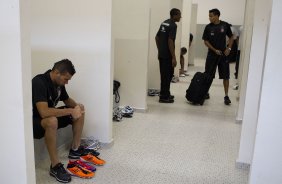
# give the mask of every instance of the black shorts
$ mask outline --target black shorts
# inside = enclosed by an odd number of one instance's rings
[[[205,70],[205,71],[214,77],[215,77],[216,69],[216,67],[218,67],[219,79],[229,79],[230,77],[230,72],[229,63],[226,56],[221,56],[214,54],[210,52],[209,52],[206,59]],[[218,62],[218,65],[216,66],[215,67],[215,62]]]
[[[36,139],[42,139],[40,138],[44,137],[45,133],[45,129],[42,127],[41,122],[42,118],[40,117],[33,117],[33,137]],[[69,115],[67,116],[57,117],[58,121],[58,129],[63,128],[71,124],[72,124],[73,120],[73,118]]]

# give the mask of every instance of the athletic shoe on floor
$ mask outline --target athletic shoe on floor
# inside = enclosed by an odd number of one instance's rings
[[[239,86],[238,84],[237,84],[233,86],[233,90],[238,90]]]
[[[165,98],[160,98],[159,101],[159,103],[174,103],[174,100],[170,98],[164,99]]]
[[[225,95],[224,100],[225,105],[230,105],[231,101],[227,95],[226,97]]]
[[[124,107],[121,111],[123,117],[130,117],[128,118],[132,117],[133,113],[133,112],[125,108]]]
[[[127,106],[123,107],[129,111],[129,112],[133,113],[134,111],[134,109],[133,108],[129,106]]]
[[[87,179],[92,178],[94,176],[94,172],[91,172],[91,171],[81,167],[75,164],[68,164],[67,169],[68,172],[73,176],[74,176]]]
[[[64,183],[69,183],[71,180],[71,175],[67,172],[63,166],[63,164],[61,163],[59,163],[53,167],[52,166],[51,164],[50,168],[50,172],[49,172],[51,176],[55,177],[57,181]]]
[[[179,78],[177,77],[173,77],[171,81],[172,83],[176,83],[179,82]]]
[[[122,115],[121,109],[118,107],[116,108],[114,108],[113,113],[113,119],[114,121],[118,121],[118,122],[122,120],[123,116]]]
[[[100,154],[100,153],[92,149],[84,149],[83,155],[90,154],[92,154],[94,156],[99,156]]]
[[[90,155],[92,154],[86,154],[88,155],[81,156],[80,159],[85,162],[92,163],[92,164],[100,166],[105,164],[105,161],[96,156]]]
[[[81,155],[82,156],[84,153],[84,148],[80,147],[76,150],[70,149],[69,152],[68,158],[71,159],[79,159]]]
[[[88,170],[92,172],[95,172],[96,170],[96,168],[92,165],[86,163],[80,160],[78,160],[72,161],[70,159],[68,164],[70,164],[78,166]]]
[[[91,149],[95,151],[98,151],[96,150],[100,149],[100,144],[99,140],[95,139],[94,137],[90,136],[91,137],[81,138],[81,145],[79,145],[86,149]]]
[[[98,156],[100,153],[91,149],[86,149],[81,146],[76,150],[75,151],[72,149],[70,149],[68,157],[70,159],[79,159],[80,157],[80,156],[89,154],[89,153],[95,156]]]

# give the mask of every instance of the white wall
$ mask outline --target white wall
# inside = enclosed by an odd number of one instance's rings
[[[210,9],[217,8],[220,10],[222,16],[220,18],[234,25],[242,25],[244,18],[244,12],[245,4],[246,0],[235,0],[237,1],[231,0],[208,0],[210,1],[204,0],[193,0],[193,3],[198,4],[198,16],[197,23],[200,24],[208,24],[209,22],[209,17],[208,17]]]
[[[282,24],[281,16],[282,2],[279,0],[272,0],[273,4],[266,0],[264,0],[264,8],[267,2],[272,8],[270,16],[269,34],[268,39],[263,77],[263,85],[261,91],[261,97],[258,121],[256,139],[253,161],[250,174],[250,184],[263,184],[267,183],[272,184],[282,184],[282,177],[281,173],[282,169],[282,133],[282,118],[281,113],[282,105],[281,101],[282,87],[281,69],[282,65],[281,60],[282,54],[281,50],[282,46],[281,38]]]
[[[120,98],[120,106],[129,105],[137,109],[147,110],[147,105],[146,99],[147,95],[147,76],[149,43],[149,25],[150,9],[149,11],[150,4],[149,0],[137,1],[139,0],[115,0],[113,3],[113,24],[114,46],[114,79],[120,81],[121,85],[119,90]]]
[[[192,4],[191,13],[191,20],[190,29],[190,33],[192,33],[193,37],[193,39],[191,45],[189,49],[188,58],[188,64],[192,66],[194,65],[195,51],[195,46],[196,48],[195,43],[196,37],[200,35],[196,35],[197,29],[197,19],[198,5],[196,4]],[[188,65],[187,66],[188,68]]]
[[[31,76],[30,65],[29,22],[29,0],[22,4],[18,1],[2,0],[0,3],[0,45],[1,51],[0,58],[1,62],[0,73],[0,83],[2,87],[0,91],[0,108],[1,114],[0,119],[1,123],[0,136],[0,141],[2,149],[1,154],[1,166],[0,183],[15,184],[31,184],[35,183],[35,175],[32,130],[31,105],[31,84],[30,80]],[[16,171],[16,177],[11,172]],[[16,157],[12,155],[16,153]],[[11,168],[16,166],[16,169]]]
[[[243,25],[243,29],[240,36],[241,52],[240,56],[239,71],[238,76],[239,92],[238,90],[239,103],[236,115],[236,121],[240,123],[242,122],[244,113],[245,103],[246,90],[247,84],[249,65],[250,57],[250,53],[252,42],[253,27],[255,16],[254,18],[255,4],[255,0],[248,0],[246,3],[244,24]]]
[[[264,61],[264,52],[266,45],[266,39],[268,31],[269,15],[271,10],[271,6],[268,1],[260,1],[255,3],[255,12],[254,17],[257,17],[254,20],[252,36],[252,44],[250,53],[250,57],[248,69],[248,74],[246,86],[246,91],[244,105],[245,103],[244,109],[242,125],[241,137],[239,154],[237,162],[242,162],[250,164],[253,156],[253,150],[255,139],[257,123],[257,119],[259,106],[262,73],[263,69]]]
[[[148,88],[151,89],[160,89],[160,75],[159,68],[158,53],[155,41],[155,37],[161,23],[162,22],[170,17],[169,13],[170,9],[170,1],[168,0],[151,0],[150,22],[149,39],[149,48],[148,79]]]
[[[191,26],[192,8],[192,0],[183,0],[182,12],[182,16],[181,23],[182,27],[181,44],[180,48],[185,47],[187,48],[187,54],[184,55],[185,62],[184,63],[185,69],[187,65],[188,67],[188,53],[190,53],[189,42],[190,32]],[[179,60],[179,69],[181,68],[180,63],[180,57]],[[180,51],[179,54],[180,56]]]
[[[82,2],[74,0],[63,0],[59,1],[53,0],[46,1],[42,0],[32,0],[32,28],[31,33],[32,55],[32,71],[33,75],[44,72],[48,69],[52,68],[54,62],[66,58],[70,59],[76,68],[77,72],[67,86],[66,86],[70,96],[74,98],[75,100],[84,104],[86,108],[86,113],[84,135],[88,136],[93,135],[101,141],[107,143],[112,141],[112,81],[111,34],[112,5],[110,0],[101,1],[95,0],[86,0]]]

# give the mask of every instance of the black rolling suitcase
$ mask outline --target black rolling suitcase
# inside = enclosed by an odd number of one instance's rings
[[[188,88],[186,91],[186,99],[194,104],[198,104],[203,105],[205,100],[205,98],[213,81],[213,75],[212,77],[209,73],[214,73],[215,73],[216,69],[217,66],[222,56],[219,56],[215,64],[212,68],[213,71],[206,73],[198,72],[194,75]]]
[[[213,77],[206,73],[198,72],[197,72],[192,79],[190,84],[187,90],[186,91],[186,99],[194,104],[198,104],[203,105],[205,100],[205,97],[208,92],[213,80]]]

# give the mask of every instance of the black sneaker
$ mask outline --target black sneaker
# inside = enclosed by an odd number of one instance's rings
[[[169,98],[173,100],[174,100],[174,95],[170,95],[170,97]]]
[[[231,101],[227,95],[226,97],[225,95],[224,100],[225,105],[230,105]]]
[[[82,156],[83,155],[83,151],[84,149],[80,147],[78,149],[74,151],[73,149],[70,149],[68,157],[70,159],[79,159],[81,155]]]
[[[78,150],[74,151],[75,150],[70,149],[68,157],[70,159],[78,159],[82,156],[87,155],[89,153],[93,155],[93,156],[97,156],[101,154],[100,153],[91,149],[86,149],[82,147],[79,147]]]
[[[205,99],[210,99],[210,96],[208,92],[205,96]]]
[[[100,153],[92,149],[84,149],[84,151],[83,155],[92,154],[90,155],[96,156],[96,157],[100,155]]]
[[[170,98],[165,99],[161,98],[159,99],[159,103],[174,103],[174,100]]]
[[[71,175],[67,172],[63,166],[63,164],[61,163],[59,163],[53,167],[52,166],[51,164],[50,169],[50,175],[56,178],[57,181],[64,183],[69,183],[71,180]]]

